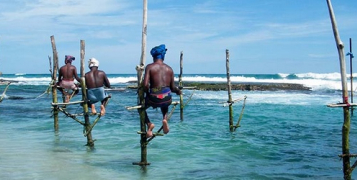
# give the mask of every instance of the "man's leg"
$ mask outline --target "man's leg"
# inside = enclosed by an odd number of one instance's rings
[[[100,107],[101,107],[101,110],[100,115],[103,116],[104,116],[106,112],[105,109],[104,105],[102,103]]]
[[[101,116],[104,116],[106,112],[106,111],[105,107],[109,99],[110,97],[111,99],[111,95],[108,95],[108,97],[101,101]]]
[[[152,131],[155,126],[153,123],[151,123],[149,119],[146,110],[145,113],[145,122],[147,125],[146,137],[149,138],[153,136],[153,135]]]
[[[65,96],[65,103],[68,103],[70,99],[70,96],[68,92],[64,89],[63,92]]]
[[[91,108],[92,114],[96,114],[97,113],[95,107],[95,105],[93,104],[91,104]]]
[[[164,107],[161,107],[161,111],[163,116],[163,122],[162,120],[164,134],[165,134],[169,133],[169,127],[167,119],[168,106]]]
[[[58,86],[57,85],[57,89],[61,92],[62,96],[63,103],[66,103],[65,93],[64,89]]]

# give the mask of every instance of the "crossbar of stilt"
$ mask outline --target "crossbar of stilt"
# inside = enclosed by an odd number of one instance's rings
[[[342,103],[338,103],[336,104],[329,104],[326,106],[331,107],[342,107],[353,106],[357,106],[357,103],[348,103],[350,104]]]
[[[126,106],[125,108],[128,110],[138,109],[142,108],[146,108],[146,106],[144,105],[138,105],[136,106]],[[179,101],[175,101],[170,104],[175,105],[176,105],[180,103]]]
[[[340,154],[342,155],[337,155],[342,158],[343,157],[348,157],[346,156],[351,157],[357,157],[357,154]]]
[[[156,132],[152,134],[155,136],[164,136],[164,134]],[[137,130],[137,134],[145,134],[146,136],[146,132],[138,131]]]
[[[51,103],[52,106],[63,105],[70,105],[83,103],[85,101],[75,101],[75,102],[61,103]]]
[[[228,106],[234,103],[244,100],[246,98],[238,98],[240,99],[236,99],[230,102],[229,101],[223,102],[219,102],[219,104],[225,104],[222,106],[226,107],[224,106]]]

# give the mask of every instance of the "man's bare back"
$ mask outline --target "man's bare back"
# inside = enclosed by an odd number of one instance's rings
[[[146,91],[147,93],[150,88],[153,88],[170,87],[171,91],[176,93],[177,94],[181,91],[175,86],[174,79],[174,74],[172,68],[166,64],[160,59],[159,59],[152,63],[148,65],[147,65],[145,70],[144,85]]]
[[[70,64],[72,63],[67,63],[67,64],[61,67],[59,71],[59,77],[58,81],[65,80],[70,81],[74,81],[75,78],[78,82],[80,82],[80,78],[78,77],[76,67],[72,65]]]
[[[97,67],[93,67],[90,71],[85,74],[86,84],[87,88],[96,88],[100,87],[105,86],[109,88],[110,88],[110,84],[108,79],[106,75],[103,71],[97,69]]]

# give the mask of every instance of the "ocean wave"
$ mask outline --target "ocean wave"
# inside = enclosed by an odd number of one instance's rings
[[[275,74],[234,74],[230,76],[231,83],[288,83],[301,84],[307,87],[310,87],[314,91],[337,90],[341,90],[341,83],[340,78],[341,78],[339,73],[295,73],[279,73]],[[13,75],[4,75],[0,77],[0,79],[9,81],[13,82],[12,85],[48,85],[51,81],[50,75],[46,74],[31,74],[17,75],[11,74]],[[189,74],[182,77],[183,82],[196,82],[219,83],[226,83],[227,79],[226,74]],[[123,85],[132,83],[137,81],[137,74],[127,74],[123,75],[119,74],[108,74],[108,78],[112,85]],[[355,90],[357,86],[357,79],[355,77],[353,85],[353,90]],[[175,75],[175,80],[178,81],[179,80],[178,75]]]
[[[341,74],[336,72],[334,73],[303,73],[297,74],[295,75],[299,78],[306,79],[314,79],[331,80],[340,80],[341,78]]]

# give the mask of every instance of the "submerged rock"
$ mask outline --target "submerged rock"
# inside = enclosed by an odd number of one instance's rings
[[[9,80],[0,79],[0,84],[5,84],[12,83],[16,83],[19,81]]]
[[[288,90],[301,90],[308,91],[312,89],[301,84],[285,83],[233,83],[231,84],[231,88],[232,90],[253,91],[267,91]],[[201,90],[216,91],[223,90],[227,91],[228,89],[227,83],[211,83],[191,82],[185,82],[184,85],[184,90],[186,86],[187,86],[191,88]]]
[[[253,91],[269,91],[286,90],[290,90],[309,91],[312,89],[309,87],[307,87],[301,84],[287,83],[232,83],[231,86],[231,90]],[[227,83],[222,83],[200,82],[183,82],[184,86],[183,89],[193,89],[205,91],[228,91],[228,88]],[[136,89],[138,85],[131,85],[126,88],[132,89]]]

